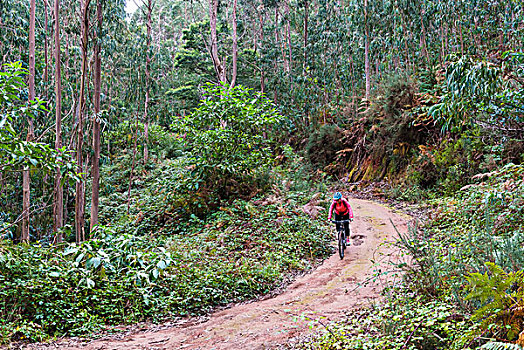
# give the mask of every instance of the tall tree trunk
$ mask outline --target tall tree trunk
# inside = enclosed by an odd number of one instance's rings
[[[260,29],[260,43],[262,43],[263,45],[264,40],[264,36],[263,25],[264,23],[262,15],[255,7],[255,10],[257,13],[259,19]],[[265,93],[265,73],[264,64],[260,69],[260,77],[261,93]]]
[[[80,0],[81,10],[81,39],[82,59],[81,80],[79,98],[77,112],[77,140],[76,151],[77,171],[79,174],[84,172],[82,155],[83,147],[83,131],[85,100],[85,81],[87,77],[87,67],[88,61],[87,57],[88,41],[89,19],[89,15],[88,11],[90,0]],[[76,182],[75,221],[76,242],[80,242],[85,240],[84,222],[85,200],[85,191],[84,180],[82,179]]]
[[[289,70],[289,78],[292,85],[292,70],[293,64],[292,59],[292,52],[291,37],[290,33],[289,4],[286,0],[285,3],[286,23],[286,28],[287,42],[289,50],[288,68]]]
[[[211,51],[212,59],[215,71],[217,75],[217,79],[221,82],[226,82],[225,71],[223,64],[220,60],[218,53],[217,31],[216,31],[219,0],[210,0],[210,20],[211,42]]]
[[[237,73],[237,58],[238,54],[237,50],[237,17],[236,13],[237,9],[237,0],[233,0],[233,12],[232,25],[233,33],[232,56],[232,74],[230,88],[234,87],[236,83]]]
[[[31,0],[30,5],[30,16],[29,39],[29,101],[34,101],[36,97],[35,90],[35,40],[36,2],[35,0]],[[30,209],[30,175],[29,168],[25,166],[23,173],[23,210],[22,231],[21,240],[26,242],[29,241],[29,225],[30,217],[29,213]],[[34,138],[34,127],[32,118],[28,116],[28,126],[27,141],[31,142]]]
[[[369,38],[368,15],[368,0],[364,0],[364,7],[365,41],[365,94],[366,100],[370,100],[370,95],[371,83],[370,78],[369,45]]]
[[[461,55],[464,55],[464,49],[463,32],[462,25],[460,21],[459,22],[458,24],[459,28],[460,43],[461,51]]]
[[[43,79],[46,84],[45,89],[45,100],[48,101],[48,91],[47,87],[48,77],[48,67],[49,63],[48,56],[48,39],[47,35],[48,33],[48,16],[47,1],[44,1],[44,15],[45,25],[44,46],[44,59],[45,63],[44,70],[44,74]]]
[[[145,135],[144,144],[144,151],[143,159],[145,165],[148,160],[148,147],[149,125],[149,112],[150,96],[151,74],[150,70],[151,56],[151,44],[152,40],[151,36],[152,22],[153,0],[148,0],[147,7],[147,23],[146,21],[147,30],[146,47],[147,45],[146,58],[146,64],[145,68],[146,80],[146,91],[144,107],[144,137]]]
[[[421,10],[421,27],[422,31],[421,40],[423,54],[426,58],[426,60],[429,67],[430,62],[429,53],[428,54],[426,35],[426,29],[424,23],[424,17],[425,11],[423,7],[422,6],[424,5],[421,5],[422,9]]]
[[[94,62],[95,66],[94,71],[94,106],[95,116],[93,119],[93,149],[94,151],[92,161],[92,186],[91,207],[90,228],[90,232],[93,232],[93,228],[98,224],[99,200],[99,195],[100,175],[99,171],[100,151],[100,117],[101,77],[101,53],[102,25],[103,17],[101,0],[97,0],[97,13],[98,27],[95,47],[94,50]]]
[[[54,6],[55,20],[54,24],[55,32],[55,50],[54,54],[55,58],[55,97],[56,101],[55,112],[55,149],[58,150],[62,147],[61,124],[61,104],[62,100],[61,79],[60,36],[59,14],[60,12],[60,0],[55,0]],[[53,225],[54,232],[57,232],[56,241],[60,243],[63,239],[62,235],[59,231],[63,225],[63,188],[61,184],[61,172],[58,167],[55,179],[53,215],[54,221]]]
[[[281,37],[281,30],[283,31],[282,34],[283,38],[285,39],[285,35],[286,27],[285,24],[282,29],[279,25],[279,27],[275,28],[276,39],[281,51],[281,53],[283,64],[284,70],[288,75],[289,73],[289,67],[288,58],[286,52],[285,53],[286,45],[285,40],[284,41]],[[276,17],[278,14],[278,7],[275,12],[276,12]],[[278,27],[278,23],[277,21],[277,25]]]
[[[308,31],[309,9],[309,0],[305,0],[304,7],[305,5],[304,14],[304,24],[303,33],[304,31],[303,38],[303,73],[304,77],[306,76],[307,72],[307,60],[308,56],[307,55],[308,35]]]
[[[128,193],[127,204],[127,213],[129,214],[131,198],[131,192],[133,177],[134,170],[135,166],[137,149],[138,127],[138,124],[139,114],[137,110],[136,116],[134,141],[133,152],[132,164],[129,179]]]

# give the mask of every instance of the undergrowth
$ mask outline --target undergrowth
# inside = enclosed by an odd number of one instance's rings
[[[448,349],[453,339],[458,338],[467,327],[467,321],[461,318],[457,319],[455,308],[453,304],[445,301],[429,300],[405,290],[397,290],[394,298],[384,302],[375,304],[368,308],[364,308],[350,312],[342,322],[327,324],[325,328],[311,340],[301,344],[300,349],[315,350],[347,349],[384,350],[396,350],[407,349],[411,350],[432,349]]]
[[[522,274],[524,266],[524,166],[509,164],[495,171],[474,176],[470,185],[464,187],[453,195],[428,201],[433,208],[426,223],[418,228],[412,228],[399,236],[397,244],[411,259],[409,263],[403,262],[396,267],[404,270],[403,284],[391,294],[387,294],[383,303],[351,314],[344,322],[335,323],[300,346],[307,349],[446,349],[490,349],[517,348],[524,343],[524,278]]]
[[[298,156],[288,147],[283,149],[282,158],[286,165],[276,165],[271,170],[269,181],[272,189],[255,193],[253,198],[218,202],[212,209],[200,197],[184,157],[180,154],[160,162],[154,161],[138,168],[128,212],[125,186],[107,188],[101,200],[101,225],[87,242],[48,246],[41,243],[15,245],[8,241],[0,241],[0,344],[16,341],[42,341],[53,337],[89,334],[113,325],[134,323],[145,320],[156,322],[175,317],[186,317],[203,314],[217,307],[267,294],[281,286],[293,274],[306,271],[332,253],[330,233],[320,220],[314,220],[300,208],[326,190],[321,185],[315,186]],[[111,179],[105,187],[129,176],[128,157],[124,157],[103,168]]]
[[[277,204],[257,205],[239,200],[231,206],[220,210],[205,221],[195,220],[184,235],[160,236],[137,236],[116,231],[109,227],[101,227],[92,240],[79,244],[66,244],[60,247],[45,247],[37,245],[13,245],[4,241],[0,247],[0,338],[3,343],[21,339],[39,341],[55,336],[85,334],[111,325],[135,322],[147,319],[158,321],[166,317],[195,315],[204,313],[217,306],[252,298],[270,291],[278,286],[286,275],[294,271],[310,269],[319,260],[331,253],[329,232],[295,208]]]

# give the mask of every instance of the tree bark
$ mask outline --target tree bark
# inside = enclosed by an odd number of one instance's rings
[[[303,39],[303,61],[304,59],[303,66],[303,72],[304,78],[307,74],[307,60],[308,56],[307,55],[308,35],[308,31],[309,9],[309,0],[305,0],[304,21],[304,25],[303,32],[304,30]]]
[[[79,98],[77,112],[77,141],[76,150],[77,172],[80,174],[84,172],[82,154],[83,148],[83,132],[85,97],[85,81],[87,77],[87,67],[88,61],[87,57],[88,41],[89,19],[89,15],[88,11],[90,0],[80,0],[81,10],[81,39],[82,59],[81,80]],[[85,200],[85,195],[84,180],[82,179],[76,182],[75,220],[76,241],[81,242],[85,240],[84,222]]]
[[[146,88],[144,108],[144,150],[143,159],[145,165],[148,160],[148,147],[149,125],[149,113],[150,95],[151,75],[150,71],[151,55],[151,42],[152,40],[151,36],[152,22],[153,0],[148,0],[147,7],[147,23],[146,21],[147,30],[146,47],[147,45],[146,58],[146,64],[145,68],[146,80]]]
[[[426,60],[429,67],[430,62],[429,53],[428,53],[426,37],[426,31],[424,23],[424,17],[425,11],[423,7],[421,10],[421,29],[422,29],[421,41],[423,54],[426,58]]]
[[[215,71],[216,72],[218,81],[222,82],[226,82],[225,71],[223,64],[220,60],[218,53],[217,30],[217,26],[218,4],[219,0],[210,0],[210,20],[211,42],[211,51],[212,59]]]
[[[60,0],[55,0],[54,6],[55,20],[54,24],[55,34],[55,50],[54,54],[55,58],[55,97],[56,101],[55,112],[55,148],[57,151],[62,147],[61,112],[62,93],[61,82],[60,34],[59,16],[60,10]],[[57,233],[55,241],[60,243],[63,239],[62,234],[58,232],[63,226],[63,188],[61,184],[61,172],[58,167],[55,179],[53,215],[53,230]]]
[[[368,0],[364,0],[364,7],[365,41],[365,95],[366,100],[370,100],[370,91],[371,87],[370,74],[369,49],[369,39],[368,16]]]
[[[100,113],[101,109],[100,105],[101,91],[101,42],[103,17],[101,0],[97,0],[97,13],[98,27],[95,47],[94,50],[94,62],[95,66],[94,70],[94,109],[95,115],[93,119],[93,149],[94,151],[92,161],[92,186],[91,207],[90,228],[90,232],[93,232],[94,227],[98,224],[99,200],[100,172],[99,173],[100,150]]]
[[[45,26],[44,47],[44,59],[45,63],[44,70],[44,74],[43,79],[46,84],[45,89],[45,99],[47,102],[48,98],[47,90],[48,74],[48,67],[49,63],[48,56],[48,39],[47,35],[48,31],[48,16],[47,1],[44,1],[44,20]]]
[[[133,152],[132,165],[129,178],[128,194],[127,203],[127,213],[129,214],[131,198],[131,193],[133,177],[134,170],[135,166],[137,149],[138,127],[138,110],[136,114],[135,129],[134,141]]]
[[[237,73],[237,59],[238,55],[237,40],[237,13],[236,15],[237,7],[237,0],[233,0],[233,10],[232,27],[233,31],[232,58],[232,72],[230,88],[234,87],[236,83]]]
[[[260,29],[260,42],[263,43],[264,41],[264,34],[263,29],[264,21],[262,15],[259,10],[255,8],[255,10],[259,19]],[[260,77],[261,93],[265,93],[265,72],[263,64],[260,69]]]
[[[36,9],[36,0],[31,0],[30,5],[30,16],[29,39],[29,104],[36,99],[35,91],[35,31]],[[29,168],[25,166],[23,173],[23,210],[22,231],[21,240],[25,242],[29,241],[29,226],[30,218],[29,214],[30,206],[30,175]],[[27,141],[29,142],[34,139],[34,127],[32,118],[28,116],[28,126]]]
[[[459,25],[458,23],[459,29],[460,42],[461,50],[461,55],[464,55],[464,47],[463,34],[462,25],[459,20]]]
[[[291,39],[290,30],[289,8],[289,4],[286,0],[285,3],[286,23],[286,31],[288,48],[289,53],[288,64],[289,74],[289,78],[291,85],[291,87],[293,87],[292,78],[292,70],[293,64]]]

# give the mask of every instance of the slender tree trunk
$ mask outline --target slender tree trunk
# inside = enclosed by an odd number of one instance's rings
[[[308,56],[307,55],[308,35],[308,31],[309,9],[309,0],[305,0],[304,7],[305,5],[304,12],[304,27],[303,32],[304,30],[303,41],[303,75],[306,76],[307,74],[307,60]]]
[[[289,68],[289,64],[288,57],[286,51],[286,47],[287,45],[285,39],[286,41],[286,26],[285,26],[280,30],[283,30],[281,34],[280,31],[278,35],[278,40],[280,44],[282,60],[283,60],[284,72],[285,72],[289,75],[290,70]],[[280,38],[280,35],[282,35],[282,38]]]
[[[35,26],[36,2],[35,0],[31,0],[30,5],[30,16],[29,39],[29,101],[34,101],[36,97],[35,90]],[[23,173],[23,210],[22,231],[21,240],[26,242],[29,241],[29,223],[30,219],[29,215],[30,207],[30,175],[29,168],[25,166]],[[28,116],[28,126],[27,141],[29,142],[34,140],[34,127],[32,118]]]
[[[441,44],[440,53],[439,55],[440,65],[443,66],[444,57],[445,55],[445,49],[444,32],[444,28],[442,25],[440,28],[440,36]]]
[[[459,20],[458,26],[459,26],[460,45],[461,47],[461,55],[464,55],[464,47],[463,34],[462,25]]]
[[[234,87],[236,83],[237,73],[237,58],[238,54],[237,50],[237,13],[236,15],[237,7],[237,0],[233,0],[233,12],[232,25],[233,33],[232,56],[232,74],[230,88]]]
[[[88,61],[87,57],[88,41],[89,19],[89,15],[88,11],[90,0],[80,0],[81,10],[81,39],[82,59],[81,80],[79,98],[77,112],[77,140],[76,151],[77,171],[80,175],[84,171],[82,154],[83,150],[83,131],[85,100],[85,81],[87,77],[87,67]],[[76,242],[80,242],[85,240],[84,216],[85,206],[85,188],[84,180],[82,179],[76,183],[75,219]]]
[[[55,148],[57,151],[62,147],[61,112],[62,91],[61,84],[60,38],[60,27],[59,22],[60,4],[60,0],[55,0],[54,6],[55,20],[54,24],[55,30],[55,50],[54,54],[55,58],[55,98],[56,102],[55,111]],[[53,215],[54,219],[54,225],[53,223],[54,232],[58,232],[55,241],[60,242],[63,240],[62,233],[58,233],[63,225],[63,188],[61,184],[61,172],[58,167],[55,179]]]
[[[260,12],[255,6],[254,9],[256,11],[259,22],[260,43],[264,43],[264,38],[263,25],[264,23],[263,18]],[[263,64],[260,69],[260,79],[261,93],[265,93],[265,72]]]
[[[149,125],[149,112],[150,96],[151,74],[150,70],[151,56],[151,44],[152,40],[151,36],[152,22],[153,0],[148,0],[147,7],[148,7],[147,18],[147,36],[146,43],[147,47],[146,56],[146,64],[145,68],[146,80],[146,91],[144,109],[144,137],[144,153],[143,158],[144,164],[146,164],[148,160],[148,147]]]
[[[449,32],[447,23],[444,23],[444,46],[445,50],[444,53],[444,57],[450,52],[449,49],[449,44],[448,37],[449,37],[448,32],[448,30]]]
[[[100,151],[100,113],[101,109],[100,105],[101,89],[101,56],[102,22],[103,21],[102,6],[101,0],[97,0],[97,13],[98,27],[95,47],[94,50],[94,62],[95,66],[94,71],[94,106],[95,116],[93,119],[93,149],[94,151],[92,161],[92,188],[91,207],[90,228],[90,232],[93,232],[93,228],[98,224],[99,200],[99,195],[100,175],[99,171]]]
[[[422,8],[421,13],[421,27],[422,31],[421,36],[422,50],[425,57],[428,65],[430,64],[430,60],[428,51],[427,47],[426,34],[426,29],[424,23],[424,16],[425,12],[424,8]]]
[[[364,4],[365,38],[365,90],[365,96],[366,100],[370,100],[370,92],[371,86],[370,73],[371,67],[370,69],[369,44],[369,38],[368,15],[368,0],[364,0]]]
[[[217,79],[221,82],[225,82],[226,80],[225,74],[225,70],[222,63],[219,58],[218,51],[217,32],[216,30],[219,0],[210,0],[210,20],[211,42],[211,52],[214,68],[217,75]]]
[[[288,62],[289,76],[290,82],[292,85],[291,87],[293,88],[292,77],[292,70],[293,64],[291,39],[290,30],[289,8],[289,3],[285,0],[286,21],[286,28],[287,42],[289,50],[289,57]]]
[[[277,47],[281,47],[278,32],[279,34],[279,17],[278,6],[275,6],[275,24],[274,28],[275,44],[275,50]],[[276,104],[278,101],[278,84],[274,84],[273,99],[273,100]],[[276,54],[274,57],[274,67],[275,75],[279,74],[278,73],[278,57]]]
[[[127,203],[127,213],[129,213],[130,208],[131,196],[131,192],[133,177],[134,170],[135,166],[137,149],[138,127],[138,110],[136,114],[135,131],[134,139],[133,154],[132,165],[129,178],[128,194]]]
[[[47,1],[44,1],[44,14],[45,26],[44,47],[44,61],[45,59],[44,74],[43,79],[46,84],[45,91],[45,100],[48,101],[47,85],[48,79],[48,67],[49,63],[48,56],[48,36],[47,38],[48,30],[48,16]]]

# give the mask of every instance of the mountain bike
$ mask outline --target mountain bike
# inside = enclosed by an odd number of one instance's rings
[[[344,251],[346,248],[346,240],[347,238],[345,233],[344,224],[347,223],[349,224],[351,220],[340,220],[342,221],[331,220],[332,222],[336,224],[340,224],[338,231],[337,229],[338,249],[340,259],[344,259]],[[350,229],[350,235],[351,233],[351,227]]]

